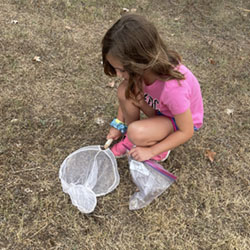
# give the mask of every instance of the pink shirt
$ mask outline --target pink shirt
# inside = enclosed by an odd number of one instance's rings
[[[192,115],[194,126],[199,129],[203,123],[203,104],[200,86],[197,79],[189,69],[183,65],[179,65],[176,69],[184,75],[185,79],[178,81],[174,79],[165,81],[157,80],[151,85],[144,85],[144,93],[145,101],[156,110],[160,111],[160,112],[166,116],[173,117],[178,114],[184,113],[188,109],[190,108]]]

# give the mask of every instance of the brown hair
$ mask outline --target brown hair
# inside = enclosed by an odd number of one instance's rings
[[[149,69],[161,79],[174,79],[181,80],[185,77],[178,71],[174,69],[181,61],[180,55],[175,51],[168,49],[168,48],[161,38],[155,26],[140,15],[134,14],[126,14],[119,19],[106,33],[102,41],[102,53],[104,70],[105,74],[112,76],[116,76],[116,71],[109,63],[106,58],[108,53],[117,58],[122,64],[124,68],[129,74],[129,82],[126,91],[126,98],[136,98],[142,91],[142,77],[145,70]]]

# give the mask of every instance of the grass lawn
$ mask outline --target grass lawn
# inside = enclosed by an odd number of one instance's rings
[[[250,38],[249,34],[250,20],[250,3],[246,0],[153,0],[40,0],[1,0],[0,7],[0,218],[0,250],[37,249],[127,249],[150,249],[184,250],[191,249],[246,250],[250,248],[249,205],[249,164],[250,160],[249,145],[250,123]],[[203,128],[187,143],[173,150],[163,166],[178,177],[177,181],[164,193],[143,210],[129,211],[129,198],[135,191],[126,159],[118,159],[120,184],[115,191],[99,199],[94,213],[84,214],[71,204],[69,196],[63,192],[58,174],[61,163],[72,152],[83,146],[104,144],[110,121],[116,116],[117,105],[116,92],[119,80],[113,88],[109,86],[111,79],[104,75],[101,63],[101,40],[106,31],[122,14],[124,8],[148,17],[158,28],[165,41],[182,55],[184,64],[192,70],[199,80],[203,92],[205,114]],[[207,152],[215,152],[214,161],[209,160]]]

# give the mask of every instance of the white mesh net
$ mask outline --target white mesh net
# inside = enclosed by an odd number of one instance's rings
[[[80,211],[84,213],[89,213],[93,212],[96,206],[97,202],[96,197],[105,195],[109,193],[115,189],[118,185],[120,181],[119,173],[118,172],[116,159],[110,149],[102,150],[101,146],[95,145],[97,146],[89,146],[81,148],[68,156],[61,165],[59,173],[59,177],[61,181],[62,187],[64,192],[69,194],[73,205],[77,206]]]

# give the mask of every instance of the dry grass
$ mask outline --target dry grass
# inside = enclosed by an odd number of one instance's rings
[[[240,250],[249,249],[249,178],[250,88],[249,81],[250,69],[249,65],[250,51],[249,30],[250,6],[247,0],[238,1],[172,0],[141,1],[137,0],[110,1],[50,0],[37,1],[29,0],[2,0],[0,4],[0,87],[0,168],[0,249],[7,249],[219,249]],[[104,143],[109,121],[116,115],[116,89],[107,87],[109,79],[104,76],[101,63],[100,41],[106,30],[119,16],[123,7],[136,8],[137,12],[149,17],[160,29],[163,37],[183,55],[184,62],[192,69],[200,81],[204,97],[205,111],[205,123],[203,129],[190,141],[172,152],[164,167],[178,176],[178,180],[171,188],[145,209],[132,212],[128,208],[129,197],[136,190],[131,180],[126,160],[118,160],[121,181],[119,187],[109,195],[98,199],[98,204],[94,212],[89,215],[81,214],[71,203],[68,195],[63,194],[58,176],[59,166],[68,154],[82,146]],[[205,156],[206,148],[216,152],[215,160],[212,164]],[[94,120],[99,117],[106,122],[99,126]],[[35,56],[40,56],[41,62],[32,61]],[[226,113],[227,109],[233,109],[231,116]],[[18,24],[12,23],[16,19]]]

